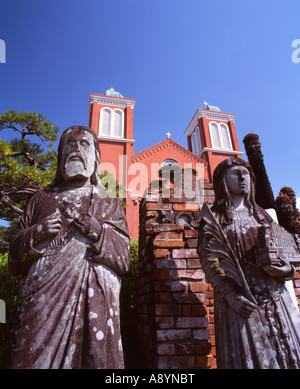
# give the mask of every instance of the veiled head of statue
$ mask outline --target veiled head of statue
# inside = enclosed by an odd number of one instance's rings
[[[255,199],[255,178],[250,164],[240,158],[228,158],[220,163],[216,168],[213,175],[213,182],[215,194],[214,209],[219,213],[226,215],[230,218],[230,213],[231,205],[230,201],[231,195],[244,195],[250,209],[251,208],[256,206]]]

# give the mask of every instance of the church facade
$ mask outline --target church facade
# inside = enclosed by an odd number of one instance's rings
[[[241,157],[243,153],[240,150],[234,120],[237,115],[223,112],[219,107],[210,105],[204,102],[204,107],[197,109],[184,132],[187,137],[187,148],[172,140],[169,133],[165,140],[138,153],[134,154],[134,109],[136,100],[127,98],[112,88],[101,94],[90,94],[89,109],[89,126],[94,130],[98,137],[101,153],[101,170],[107,171],[113,175],[123,189],[123,194],[126,204],[125,210],[131,239],[138,238],[139,224],[139,204],[151,182],[158,180],[158,171],[164,166],[175,166],[184,169],[192,169],[201,180],[202,189],[212,189],[212,178],[215,167],[223,160],[230,157]]]

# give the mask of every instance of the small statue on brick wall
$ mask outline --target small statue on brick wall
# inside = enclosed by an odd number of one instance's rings
[[[22,217],[19,230],[11,243],[9,265],[12,272],[23,276],[20,285],[17,319],[14,328],[9,368],[16,369],[79,369],[120,368],[124,367],[119,317],[120,276],[128,272],[129,262],[129,239],[124,210],[118,198],[107,191],[100,182],[99,172],[100,150],[96,134],[88,127],[72,126],[62,134],[58,150],[58,166],[56,176],[52,184],[32,197]]]
[[[285,286],[285,281],[295,278],[295,264],[299,264],[299,252],[293,237],[275,223],[267,213],[255,203],[254,190],[255,177],[249,164],[241,159],[230,158],[220,163],[215,170],[214,175],[215,200],[211,210],[205,203],[202,209],[202,220],[199,232],[199,246],[198,250],[204,272],[208,280],[214,288],[215,298],[215,314],[217,361],[218,368],[227,369],[300,369],[300,316]]]

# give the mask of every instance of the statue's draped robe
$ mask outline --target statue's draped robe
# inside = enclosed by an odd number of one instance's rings
[[[199,240],[200,244],[199,251],[201,262],[207,278],[214,288],[215,294],[215,314],[217,361],[218,368],[225,369],[283,369],[300,367],[300,316],[285,286],[285,280],[269,276],[264,270],[256,266],[254,250],[258,240],[258,228],[261,224],[247,212],[233,212],[234,217],[232,223],[222,225],[225,234],[240,264],[251,292],[258,304],[258,308],[254,310],[249,318],[244,318],[233,310],[224,299],[225,294],[233,290],[244,294],[235,282],[227,276],[222,269],[222,260],[203,255],[208,243],[201,239],[202,235],[200,229]],[[294,270],[287,279],[294,277]]]
[[[99,186],[88,189],[67,190],[58,186],[39,191],[30,201],[20,223],[20,229],[11,243],[9,265],[12,273],[24,275],[20,283],[18,312],[13,334],[9,368],[77,369],[84,368],[124,368],[122,345],[120,332],[119,309],[120,276],[126,273],[129,267],[129,237],[124,211],[119,199],[108,195],[103,187]],[[58,209],[62,217],[62,225],[59,235],[37,245],[33,244],[34,234],[43,219]],[[102,226],[101,238],[95,243],[82,235],[72,222],[74,217],[87,212],[91,213]]]

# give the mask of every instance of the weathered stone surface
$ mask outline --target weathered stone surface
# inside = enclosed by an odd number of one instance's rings
[[[155,234],[166,231],[182,231],[184,230],[184,226],[177,224],[173,224],[169,223],[171,224],[158,224],[154,226],[153,227],[153,233]]]
[[[171,269],[177,269],[186,268],[186,260],[184,259],[172,259],[168,258],[170,259],[155,259],[153,262],[154,267],[164,269],[164,268]]]
[[[184,230],[184,237],[187,238],[198,238],[198,231],[196,230],[191,230],[188,229]]]
[[[192,316],[188,317],[178,317],[175,321],[175,327],[178,328],[207,328],[208,326],[208,319],[205,317],[197,317]]]
[[[184,246],[182,239],[168,239],[170,240],[164,239],[154,239],[153,241],[153,245],[154,247],[167,248],[179,248]]]
[[[190,329],[168,329],[166,330],[157,330],[157,340],[160,341],[164,341],[168,342],[171,341],[173,342],[178,341],[182,341],[191,339],[192,333]]]
[[[205,280],[205,275],[201,267],[199,256],[197,252],[198,228],[201,216],[196,214],[200,204],[190,204],[173,198],[169,200],[164,198],[162,204],[153,205],[146,212],[157,212],[157,216],[151,220],[151,225],[144,221],[147,236],[142,235],[141,247],[145,247],[140,263],[146,263],[150,262],[152,266],[150,270],[151,279],[147,281],[150,288],[139,287],[140,299],[155,310],[148,309],[149,314],[146,325],[157,329],[156,333],[150,332],[148,336],[142,334],[143,352],[149,356],[150,368],[170,368],[174,369],[187,368],[197,368],[197,362],[198,356],[208,356],[212,349],[213,333],[210,337],[209,320],[209,311],[213,298],[208,299],[209,287]],[[146,201],[140,214],[145,215]],[[208,359],[205,369],[213,365]],[[141,315],[145,312],[144,308],[140,307]],[[204,366],[205,360],[200,362]]]
[[[169,257],[170,253],[171,252],[167,249],[154,249],[153,252],[153,256],[156,258],[163,258],[165,259]]]
[[[197,249],[176,249],[172,250],[172,257],[175,258],[199,258],[199,256],[197,252]]]
[[[193,212],[201,210],[200,209],[198,204],[174,204],[173,206],[173,210],[178,211],[193,211]]]
[[[300,314],[286,288],[286,280],[294,278],[294,270],[291,262],[296,261],[298,253],[294,245],[294,239],[290,240],[277,224],[272,220],[271,216],[255,203],[255,181],[252,171],[247,163],[241,159],[227,159],[220,163],[214,171],[214,181],[215,195],[219,202],[214,202],[214,213],[205,203],[201,211],[204,221],[199,232],[199,252],[202,266],[214,289],[215,310],[208,309],[208,318],[210,325],[216,322],[216,343],[218,347],[218,368],[225,369],[300,369],[300,344],[298,337],[300,330]],[[203,284],[197,282],[190,285],[191,290],[202,290]],[[208,302],[214,297],[209,287],[204,293]],[[230,222],[219,224],[219,220],[230,220]],[[292,257],[290,254],[292,245],[295,249]],[[211,353],[216,351],[213,345]],[[286,253],[285,260],[282,252]],[[245,354],[245,350],[252,351]]]
[[[171,204],[167,204],[152,202],[154,203],[146,203],[145,208],[147,211],[150,210],[172,210],[172,206]]]
[[[124,368],[119,318],[119,295],[121,286],[120,277],[129,270],[129,237],[124,210],[118,198],[111,196],[101,183],[98,171],[100,159],[99,143],[94,131],[86,127],[73,126],[66,130],[61,137],[59,149],[57,174],[52,184],[32,197],[22,217],[19,230],[11,242],[10,257],[10,269],[15,273],[23,276],[20,286],[19,306],[9,367],[13,369],[39,369]]]

